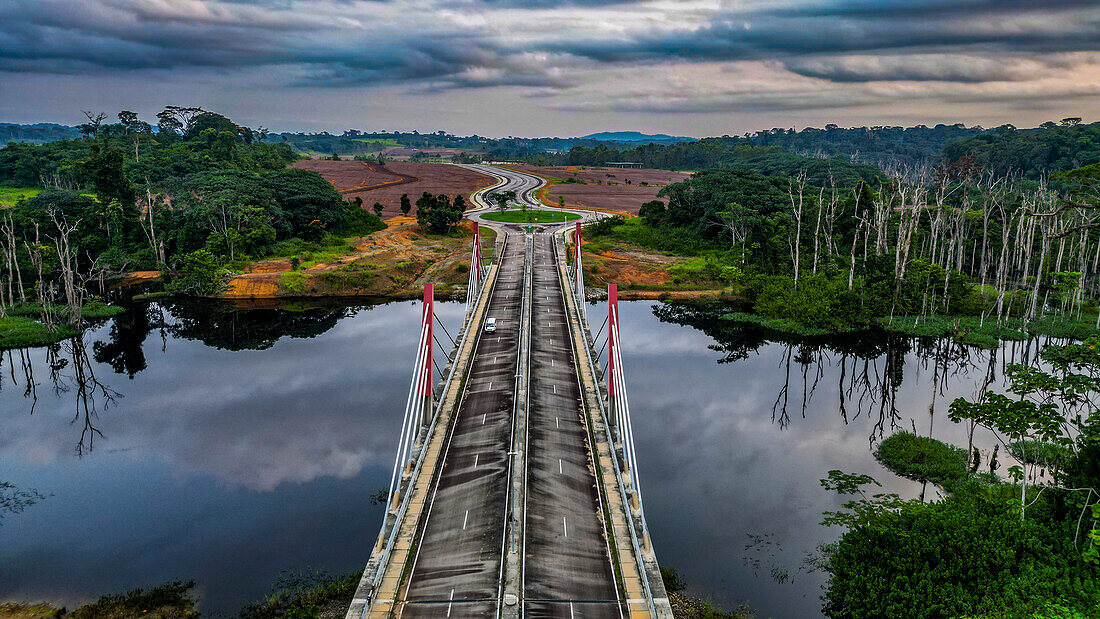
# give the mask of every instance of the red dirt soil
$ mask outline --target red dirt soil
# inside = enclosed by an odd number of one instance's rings
[[[361,196],[365,208],[370,208],[377,201],[385,206],[382,216],[384,220],[400,215],[400,195],[407,193],[414,204],[410,215],[416,216],[415,201],[425,192],[436,194],[443,193],[451,196],[462,195],[466,198],[479,188],[491,185],[495,182],[493,178],[458,166],[443,164],[404,162],[387,162],[383,167],[371,162],[349,161],[305,160],[293,163],[293,167],[315,171],[322,174],[348,201]]]
[[[553,182],[540,193],[547,204],[558,205],[559,197],[563,197],[567,207],[594,209],[636,214],[643,203],[655,199],[660,189],[669,184],[681,181],[690,177],[689,173],[650,169],[629,169],[594,167],[552,166],[541,166],[519,165],[516,169],[541,176],[562,179],[575,178],[588,184],[565,184]],[[628,179],[632,184],[625,184]],[[641,186],[643,182],[648,186]]]

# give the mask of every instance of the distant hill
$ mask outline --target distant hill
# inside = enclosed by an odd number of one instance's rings
[[[646,134],[635,131],[621,131],[617,132],[601,132],[583,136],[577,139],[586,140],[613,142],[638,143],[669,143],[692,142],[697,140],[695,138],[679,136],[673,136],[665,134]]]
[[[67,139],[72,139],[80,137],[79,129],[75,127],[49,123],[24,124],[0,123],[0,147],[10,142],[24,142],[36,144],[40,144]]]

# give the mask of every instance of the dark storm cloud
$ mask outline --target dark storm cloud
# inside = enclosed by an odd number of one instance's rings
[[[856,11],[846,5],[816,6],[804,10],[791,8],[762,12],[726,13],[712,17],[707,24],[693,30],[668,33],[643,33],[633,37],[576,43],[561,40],[553,48],[605,62],[636,62],[674,58],[699,61],[724,61],[774,58],[847,52],[911,52],[915,50],[998,49],[1037,52],[1091,51],[1100,49],[1100,8],[1097,4],[1064,1],[1051,6],[1033,4],[1029,10],[1014,2],[1001,11],[986,3],[972,3],[946,10],[942,3],[877,3],[878,10]],[[980,4],[984,10],[965,9]]]
[[[315,86],[356,86],[395,83],[422,83],[432,88],[462,88],[501,85],[563,87],[569,82],[553,75],[553,67],[532,60],[523,50],[505,48],[486,32],[468,28],[450,28],[438,23],[416,30],[407,23],[340,24],[340,11],[352,3],[324,2],[331,15],[313,16],[292,11],[290,2],[217,2],[211,11],[162,10],[139,3],[90,2],[77,9],[71,2],[53,0],[38,4],[23,2],[0,6],[0,19],[7,25],[0,33],[0,71],[35,73],[76,74],[105,70],[164,69],[243,69],[273,66],[305,67],[287,78],[288,83]]]
[[[897,19],[919,16],[934,16],[940,18],[956,15],[972,16],[976,14],[1006,14],[1039,10],[1084,9],[1095,8],[1094,0],[998,0],[873,0],[869,1],[843,1],[821,2],[777,8],[771,11],[775,16],[827,17],[834,16],[859,16],[871,18]]]
[[[992,56],[945,54],[891,55],[806,57],[784,60],[782,64],[788,70],[801,75],[843,83],[854,83],[880,81],[944,81],[968,84],[977,84],[994,81],[1019,81],[1033,78],[1037,72],[1068,68],[1072,64],[1063,57],[1055,56],[1033,58],[1026,55]]]
[[[568,7],[602,7],[622,5],[642,4],[642,2],[636,2],[632,0],[444,0],[444,4],[455,6],[477,6],[511,8],[545,8]]]
[[[156,2],[148,0],[16,0],[0,4],[0,71],[65,74],[144,69],[251,69],[277,67],[288,84],[335,87],[403,83],[428,91],[503,86],[561,89],[583,85],[572,69],[646,65],[672,61],[711,62],[778,60],[789,72],[839,82],[890,80],[938,80],[973,83],[1014,78],[1011,64],[960,59],[937,61],[926,54],[992,53],[1010,50],[1018,56],[1097,50],[1100,46],[1100,10],[1094,1],[1050,0],[1041,4],[1023,0],[832,1],[757,8],[718,9],[691,3],[681,6],[597,0],[392,0],[386,2],[243,0]],[[884,58],[851,63],[835,57],[860,53]]]

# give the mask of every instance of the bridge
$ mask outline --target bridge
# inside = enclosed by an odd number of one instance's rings
[[[492,250],[483,247],[480,223],[475,223],[465,318],[454,337],[434,319],[432,284],[425,285],[419,344],[417,348],[383,523],[346,617],[352,619],[391,617],[559,617],[564,618],[673,617],[645,521],[621,351],[616,288],[609,285],[607,314],[593,334],[589,323],[579,242],[581,223],[550,227],[492,224],[498,233]],[[467,166],[497,178],[496,184],[473,194],[471,220],[489,208],[486,196],[495,191],[514,191],[519,201],[537,207],[534,195],[543,179],[497,166]],[[435,361],[435,346],[452,345],[442,368]]]

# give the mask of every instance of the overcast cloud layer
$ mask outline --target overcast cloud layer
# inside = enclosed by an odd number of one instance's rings
[[[5,0],[0,5],[0,121],[75,121],[83,108],[134,109],[149,115],[165,104],[194,104],[222,111],[241,121],[281,129],[439,129],[495,135],[566,135],[596,130],[631,128],[701,136],[783,126],[956,122],[1025,125],[1072,115],[1095,120],[1100,110],[1100,4],[1090,0],[892,0],[788,2],[775,0],[659,0],[639,2],[592,0]]]

